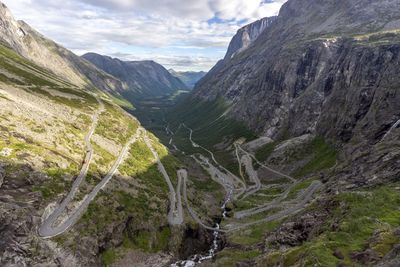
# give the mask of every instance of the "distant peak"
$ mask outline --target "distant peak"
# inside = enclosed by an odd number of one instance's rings
[[[247,25],[239,29],[234,37],[233,37],[228,49],[225,59],[228,59],[233,57],[237,54],[245,50],[260,36],[263,31],[267,28],[275,21],[277,17],[273,16],[274,17],[269,17],[263,18]]]

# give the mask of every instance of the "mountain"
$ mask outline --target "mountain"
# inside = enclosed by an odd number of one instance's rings
[[[0,193],[0,266],[109,266],[113,261],[137,255],[134,261],[139,266],[150,266],[155,262],[164,266],[178,258],[207,250],[212,241],[212,234],[191,224],[181,213],[181,203],[174,204],[175,194],[168,185],[173,183],[184,165],[150,132],[143,128],[137,119],[122,109],[118,104],[129,104],[125,99],[116,98],[118,91],[124,92],[123,83],[116,78],[98,69],[90,63],[42,36],[22,22],[16,22],[6,7],[0,1]],[[221,212],[214,193],[198,191],[195,196],[199,199],[207,199],[210,208],[202,217],[210,221]],[[160,66],[152,62],[140,63],[137,68],[140,72],[158,70]],[[201,174],[195,176],[198,183],[208,178]],[[198,236],[201,241],[193,240],[192,235]],[[210,180],[210,185],[220,189]],[[189,198],[194,193],[188,192]],[[180,193],[180,183],[177,189]]]
[[[128,90],[125,94],[126,97],[132,100],[136,98],[152,97],[170,94],[178,90],[187,88],[183,82],[169,73],[163,66],[153,61],[122,61],[118,59],[100,55],[93,53],[89,53],[81,56],[102,70],[116,77],[128,85]]]
[[[242,52],[248,48],[259,36],[261,33],[275,21],[277,17],[267,17],[247,25],[238,30],[236,34],[232,39],[230,43],[226,54],[224,59],[230,59],[237,54]]]
[[[11,48],[19,54],[40,66],[49,69],[57,75],[62,77],[74,84],[80,87],[94,86],[103,90],[117,94],[126,90],[126,86],[122,82],[111,76],[99,70],[87,61],[82,59],[63,47],[52,41],[46,38],[23,21],[16,21],[6,6],[1,3],[0,10],[0,42]]]
[[[400,93],[400,17],[398,0],[375,1],[371,0],[289,0],[282,7],[278,15],[261,32],[256,30],[251,42],[246,42],[252,24],[241,29],[233,38],[225,58],[220,60],[208,74],[197,83],[190,96],[177,104],[166,117],[172,130],[183,124],[192,129],[190,136],[192,142],[213,152],[217,161],[226,163],[232,173],[238,167],[244,179],[250,179],[250,187],[257,188],[256,171],[263,179],[271,180],[279,172],[290,175],[296,182],[307,201],[313,198],[312,184],[322,183],[321,191],[314,194],[314,200],[302,211],[296,210],[299,206],[291,206],[298,214],[286,217],[285,222],[273,230],[268,229],[280,214],[272,210],[283,210],[282,214],[287,215],[288,191],[281,190],[283,201],[276,198],[260,201],[264,193],[251,191],[233,204],[233,216],[225,222],[225,227],[245,221],[250,227],[246,230],[253,234],[239,233],[227,234],[226,248],[215,261],[216,266],[229,262],[229,255],[239,256],[241,250],[251,251],[257,244],[269,249],[254,252],[257,256],[247,258],[243,255],[240,263],[246,266],[368,266],[399,266],[400,254],[398,248],[392,245],[381,252],[378,247],[397,231],[400,225],[392,222],[399,214],[391,215],[398,195],[400,171]],[[366,217],[382,221],[389,228],[385,230],[378,223],[362,221]],[[259,224],[254,223],[256,214],[265,220]],[[400,243],[400,235],[395,234],[393,245]],[[252,170],[251,160],[247,156],[257,162]],[[254,138],[243,126],[259,137]],[[240,156],[245,157],[245,164],[240,163]],[[388,234],[379,234],[380,230]]]
[[[127,62],[92,54],[88,56],[95,64],[77,56],[41,35],[22,22],[15,21],[5,6],[0,4],[0,266],[234,266],[400,266],[400,93],[400,20],[398,0],[288,0],[276,18],[261,20],[243,28],[234,36],[226,57],[199,81],[192,92],[164,96],[165,86],[174,93],[173,84],[181,83],[158,64],[151,62]],[[135,110],[137,118],[119,106],[130,104],[123,96],[133,102],[141,100]]]
[[[398,1],[348,1],[328,1],[292,0],[283,5],[279,15],[244,52],[220,62],[196,87],[193,96],[208,100],[212,100],[221,97],[234,103],[229,113],[234,117],[245,122],[251,129],[270,138],[277,139],[283,135],[298,136],[305,134],[319,134],[339,143],[346,143],[365,139],[367,143],[376,144],[399,118],[399,96],[392,91],[398,86],[397,73],[400,26],[398,22],[400,15],[394,11],[398,6]],[[389,177],[398,173],[394,171]]]
[[[173,76],[178,78],[179,79],[183,82],[184,82],[187,87],[191,89],[194,88],[195,84],[208,73],[202,71],[198,72],[189,71],[185,72],[178,72],[172,69],[169,70],[169,71]]]

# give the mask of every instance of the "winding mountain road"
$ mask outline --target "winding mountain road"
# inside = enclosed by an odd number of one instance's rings
[[[72,201],[78,190],[81,183],[85,178],[87,174],[93,154],[93,149],[91,145],[90,140],[96,128],[98,120],[98,116],[104,111],[104,104],[99,100],[100,108],[93,117],[93,122],[88,134],[85,138],[87,149],[87,153],[79,175],[75,180],[69,193],[59,206],[57,206],[53,212],[49,216],[43,220],[42,225],[39,227],[38,232],[39,236],[46,238],[50,238],[62,234],[75,224],[86,210],[90,203],[94,200],[97,195],[112,178],[120,165],[124,160],[126,155],[128,152],[130,147],[137,139],[140,133],[140,129],[139,127],[136,133],[127,143],[123,148],[118,158],[107,174],[97,186],[87,195],[84,198],[74,210],[68,215],[66,219],[57,225],[59,217],[66,211],[67,207]]]
[[[240,192],[235,198],[245,193],[244,198],[253,195],[259,191],[263,186],[253,165],[253,160],[262,167],[280,176],[287,178],[292,184],[286,187],[286,191],[272,201],[261,206],[246,210],[234,213],[234,218],[239,220],[243,218],[258,214],[262,212],[270,210],[274,208],[283,208],[283,210],[268,216],[262,219],[246,223],[227,224],[224,229],[220,227],[211,227],[202,222],[190,205],[187,194],[187,181],[188,179],[186,170],[179,170],[178,175],[183,181],[183,195],[185,205],[190,215],[199,225],[208,230],[226,233],[237,231],[257,224],[281,219],[295,214],[303,209],[312,198],[313,194],[323,185],[320,181],[313,181],[312,184],[293,200],[288,202],[283,202],[292,190],[299,182],[292,177],[275,170],[258,161],[255,156],[241,148],[239,144],[235,144],[236,150],[236,156],[239,162],[241,175],[243,180],[234,175],[218,163],[212,152],[192,140],[193,130],[182,123],[179,127],[183,126],[190,131],[189,139],[193,147],[197,148],[201,148],[210,154],[213,162],[219,167],[216,167],[204,156],[199,153],[198,158],[194,155],[190,156],[207,171],[215,181],[219,183],[224,187],[228,194],[238,189],[236,183],[240,184]],[[247,188],[245,180],[243,176],[241,166],[243,163],[247,174],[254,185]],[[239,149],[244,155],[240,159],[238,151]]]
[[[311,200],[313,195],[323,184],[319,181],[314,181],[311,186],[306,189],[302,195],[297,198],[294,202],[298,202],[297,203],[281,211],[266,217],[266,218],[247,223],[235,225],[227,226],[229,229],[225,232],[231,232],[239,230],[258,224],[282,219],[286,217],[291,216],[299,212],[304,209],[308,202]]]
[[[211,155],[211,160],[215,163],[217,167],[216,167],[209,162],[207,160],[207,164],[211,167],[211,169],[219,168],[218,169],[223,171],[222,173],[220,170],[219,172],[215,171],[212,171],[213,176],[216,173],[222,174],[225,173],[225,177],[234,180],[234,186],[235,186],[234,190],[239,192],[235,194],[234,198],[238,198],[243,194],[245,193],[246,189],[246,185],[244,181],[235,175],[220,164],[219,163],[216,159],[213,152],[202,146],[196,143],[192,138],[193,134],[193,130],[184,124],[181,124],[182,126],[188,130],[189,130],[189,139],[193,147],[202,149]],[[227,180],[229,179],[224,179]]]
[[[297,180],[290,176],[275,170],[267,166],[259,161],[258,160],[254,155],[250,153],[245,150],[239,145],[237,144],[236,146],[244,153],[251,157],[254,161],[262,167],[273,173],[274,173],[278,175],[286,178],[292,182],[297,182],[295,181]]]
[[[188,200],[187,193],[187,171],[185,170],[181,170],[180,169],[183,180],[183,196],[185,204],[185,205],[191,216],[196,222],[204,228],[208,230],[222,232],[226,232],[225,230],[208,226],[202,222],[195,212],[191,207]]]
[[[70,191],[66,198],[62,201],[60,205],[46,218],[42,225],[39,229],[39,235],[43,237],[50,237],[54,235],[53,231],[48,231],[49,225],[56,221],[64,211],[68,205],[73,199],[79,189],[80,185],[87,175],[91,161],[93,157],[93,149],[91,143],[91,138],[95,132],[100,114],[104,112],[105,108],[103,103],[100,99],[96,97],[99,104],[99,107],[92,117],[92,123],[89,130],[84,139],[85,144],[86,148],[86,154],[79,174],[73,183]]]
[[[242,163],[245,167],[246,172],[250,179],[254,184],[248,188],[246,192],[241,199],[242,200],[256,193],[261,189],[262,185],[257,172],[254,168],[253,166],[252,159],[249,155],[246,154],[240,159],[239,164],[241,167]]]
[[[239,230],[258,224],[281,219],[295,214],[305,208],[307,204],[311,199],[314,193],[321,187],[322,183],[319,181],[315,181],[299,196],[294,200],[293,200],[291,205],[283,210],[274,214],[268,216],[262,219],[247,223],[242,224],[226,225],[225,229],[207,226],[198,216],[195,211],[191,207],[187,195],[187,171],[182,169],[183,181],[183,194],[185,205],[191,216],[196,222],[204,228],[208,230],[220,232],[225,233],[233,232]],[[283,205],[277,201],[273,207],[282,207]],[[272,209],[272,206],[268,207]]]
[[[177,194],[174,188],[170,178],[165,168],[160,159],[158,154],[152,145],[151,141],[148,137],[146,131],[144,134],[144,140],[146,145],[151,151],[157,163],[158,169],[163,176],[168,186],[169,190],[169,194],[170,208],[168,216],[168,221],[170,225],[181,225],[183,222],[183,212],[181,199],[180,192],[180,182],[179,180],[182,175],[178,170],[178,186],[177,190],[179,194]]]

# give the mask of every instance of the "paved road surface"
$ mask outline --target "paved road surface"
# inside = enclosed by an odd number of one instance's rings
[[[240,230],[257,224],[278,220],[279,220],[297,213],[304,209],[307,203],[311,200],[312,196],[323,184],[319,181],[314,181],[311,185],[297,200],[297,204],[296,204],[281,211],[266,217],[266,218],[262,219],[252,222],[243,224],[233,225],[227,225],[228,230],[225,232],[231,232]]]
[[[275,170],[265,165],[257,160],[254,155],[246,151],[237,144],[235,145],[245,154],[239,162],[239,164],[244,164],[248,175],[255,184],[248,192],[245,181],[232,174],[235,178],[231,180],[226,177],[231,173],[217,162],[212,152],[194,142],[192,138],[193,130],[182,123],[179,127],[183,126],[190,131],[189,138],[194,148],[201,148],[210,154],[213,161],[219,167],[214,167],[205,157],[198,159],[193,155],[192,156],[198,163],[207,169],[212,177],[216,177],[218,182],[227,190],[231,190],[235,188],[233,180],[241,185],[242,192],[247,191],[246,197],[254,194],[261,189],[262,185],[252,164],[252,160],[256,161],[260,166],[274,173],[286,178],[293,183],[287,187],[285,192],[271,202],[259,207],[235,213],[234,217],[238,219],[246,217],[260,213],[276,207],[283,207],[283,210],[259,220],[248,223],[231,225],[227,225],[225,229],[212,227],[208,226],[202,222],[190,205],[187,196],[187,170],[179,170],[178,175],[183,181],[183,194],[185,205],[193,219],[204,228],[212,231],[221,232],[231,232],[243,229],[260,223],[278,220],[296,213],[302,210],[311,199],[313,194],[321,187],[322,183],[319,181],[314,181],[303,193],[290,203],[284,203],[282,202],[288,195],[298,182],[292,177]],[[227,174],[220,172],[222,168]],[[236,150],[236,155],[239,160],[239,155]],[[240,171],[242,174],[241,166]]]
[[[157,162],[158,168],[158,169],[163,176],[169,188],[169,194],[170,208],[168,216],[168,221],[170,225],[181,225],[183,222],[183,215],[181,203],[179,195],[178,198],[174,188],[169,176],[165,168],[160,159],[158,154],[151,144],[151,140],[148,137],[146,132],[144,135],[144,139],[145,143],[152,153]],[[180,192],[179,184],[179,180],[178,182],[178,188]],[[178,180],[180,176],[178,174]]]
[[[185,205],[191,216],[196,222],[204,228],[208,230],[222,232],[226,232],[226,231],[222,229],[216,228],[211,227],[204,224],[197,215],[196,213],[191,207],[188,200],[187,193],[187,171],[185,170],[180,170],[183,172],[181,172],[183,180],[183,196],[185,204]]]
[[[262,185],[259,179],[257,171],[253,168],[252,158],[248,155],[247,154],[243,156],[242,157],[239,163],[240,167],[243,164],[245,167],[246,172],[249,177],[249,179],[255,184],[252,186],[248,187],[247,191],[246,192],[241,199],[242,200],[256,193],[261,189]]]
[[[257,160],[257,158],[252,154],[246,151],[239,145],[236,146],[244,153],[248,155],[255,160],[257,164],[258,164],[269,171],[279,175],[288,179],[293,182],[296,182],[296,179],[288,175],[284,174],[269,167]]]
[[[137,132],[127,143],[122,150],[118,158],[106,176],[102,180],[83,200],[73,211],[71,215],[57,226],[54,225],[59,217],[62,215],[68,205],[73,199],[83,179],[86,177],[92,156],[93,150],[90,144],[90,139],[93,134],[97,124],[99,114],[105,109],[101,102],[101,107],[94,117],[92,126],[85,140],[87,142],[88,152],[80,174],[74,182],[70,192],[60,205],[44,220],[38,231],[39,235],[44,238],[50,238],[62,234],[76,223],[100,191],[111,179],[124,159],[129,150],[130,146],[139,138],[140,127]]]
[[[227,175],[235,180],[238,185],[234,187],[238,192],[239,193],[234,196],[234,198],[238,198],[244,193],[246,189],[246,185],[244,181],[232,173],[220,164],[219,163],[216,159],[213,152],[202,146],[198,144],[192,139],[193,131],[193,130],[184,124],[180,124],[190,132],[189,137],[190,142],[191,142],[193,147],[202,149],[211,155],[211,157],[212,161],[216,164],[218,168],[224,171]],[[214,167],[215,168],[210,162],[209,165]]]
[[[93,155],[93,149],[90,141],[96,129],[98,122],[98,118],[103,111],[104,113],[104,105],[102,101],[98,98],[96,98],[99,104],[99,108],[95,113],[92,118],[92,124],[87,134],[84,139],[85,144],[86,148],[86,154],[79,174],[75,180],[69,193],[59,206],[49,215],[43,223],[39,230],[39,235],[45,237],[47,232],[48,231],[44,231],[47,227],[43,226],[50,222],[54,222],[63,212],[67,206],[72,200],[76,194],[82,181],[84,180],[87,174]]]

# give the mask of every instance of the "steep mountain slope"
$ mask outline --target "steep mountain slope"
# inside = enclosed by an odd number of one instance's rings
[[[193,89],[196,83],[202,78],[206,75],[206,72],[201,71],[199,72],[187,71],[189,72],[178,72],[172,69],[170,69],[169,72],[175,77],[179,78],[188,88]]]
[[[282,8],[279,16],[246,51],[229,60],[225,60],[216,66],[195,88],[194,96],[209,100],[215,99],[221,96],[234,103],[230,112],[235,118],[245,121],[248,126],[259,133],[277,140],[284,135],[297,136],[309,133],[322,135],[343,144],[352,141],[377,144],[394,123],[400,118],[399,95],[396,88],[400,86],[398,78],[399,50],[399,14],[395,11],[399,6],[399,1],[382,1],[378,3],[374,1],[327,1],[293,0],[287,2]],[[391,173],[382,173],[383,177],[398,175],[398,170]]]
[[[162,66],[153,61],[135,61],[125,62],[118,59],[114,59],[110,57],[100,55],[93,53],[89,53],[82,56],[85,59],[89,61],[99,68],[126,83],[129,89],[125,96],[131,100],[135,100],[135,98],[152,97],[170,94],[181,89],[186,89],[186,85],[180,80],[172,75]]]
[[[213,238],[211,234],[192,226],[190,219],[175,215],[174,210],[182,211],[182,203],[173,204],[174,198],[180,199],[181,182],[178,182],[177,171],[184,165],[168,151],[154,135],[144,129],[136,119],[116,105],[115,97],[107,92],[115,93],[112,84],[104,84],[104,88],[97,88],[91,83],[86,83],[86,73],[81,75],[80,71],[86,71],[104,83],[102,75],[118,81],[113,77],[98,70],[90,63],[61,48],[20,23],[16,23],[3,5],[2,7],[0,40],[0,176],[0,266],[108,266],[119,260],[135,261],[139,266],[150,262],[163,265],[196,252],[207,250]],[[220,212],[218,204],[211,192],[197,192],[197,197],[206,199],[211,206],[204,218],[212,218]],[[10,25],[18,27],[26,35],[19,35]],[[210,178],[200,173],[197,177],[201,180]],[[190,234],[198,236],[200,240],[192,240]]]
[[[149,123],[169,150],[134,118],[115,104],[115,98],[107,92],[116,92],[104,82],[102,75],[120,81],[60,47],[68,55],[50,54],[36,33],[27,34],[40,46],[38,52],[56,61],[48,67],[30,52],[36,50],[19,37],[18,24],[10,18],[1,20],[1,25],[17,25],[12,32],[9,27],[2,27],[0,55],[0,266],[169,266],[178,259],[191,259],[177,266],[193,266],[194,262],[202,262],[199,266],[400,266],[400,152],[400,76],[399,1],[344,0],[289,0],[272,23],[257,23],[238,32],[231,53],[198,83],[192,95],[180,94],[141,100],[151,112]],[[126,64],[138,71],[142,78],[144,72],[157,73],[157,66],[149,62],[143,67],[95,55],[100,64],[116,66],[121,75],[129,79]],[[97,88],[85,80],[83,61],[88,72],[106,87]],[[142,92],[140,86],[137,92],[123,89],[122,93],[129,97]],[[52,72],[59,65],[67,70]]]
[[[245,26],[238,30],[232,39],[230,43],[226,54],[224,58],[217,62],[217,64],[205,75],[204,79],[200,79],[196,85],[199,88],[203,83],[207,83],[211,79],[219,75],[220,68],[226,65],[232,58],[241,53],[245,51],[252,44],[257,40],[260,35],[264,32],[266,28],[270,27],[277,17],[267,17],[269,18],[264,18],[252,23]]]
[[[94,86],[103,90],[117,94],[124,91],[126,87],[121,81],[99,70],[88,62],[77,56],[65,48],[46,38],[28,25],[22,21],[16,21],[6,6],[0,2],[0,42],[11,48],[24,57],[34,62],[40,66],[49,69],[57,75],[80,87],[87,87]]]
[[[400,0],[375,1],[367,0],[326,1],[308,0],[289,0],[282,8],[279,15],[244,50],[240,51],[240,34],[234,37],[230,47],[234,47],[196,86],[190,97],[178,104],[167,117],[171,129],[181,136],[180,122],[191,128],[190,138],[194,147],[205,147],[214,153],[217,161],[231,164],[234,158],[236,163],[230,170],[236,169],[243,179],[250,184],[249,197],[233,201],[233,214],[220,224],[222,228],[245,222],[251,224],[264,217],[264,224],[254,225],[242,232],[228,233],[226,247],[215,259],[216,266],[304,266],[397,266],[399,262],[399,210],[393,210],[399,201],[400,148],[400,23]],[[276,170],[289,175],[296,180],[293,191],[262,189],[266,182],[276,179]],[[290,206],[290,201],[299,193],[312,203],[303,210],[299,210],[282,220],[278,219],[281,210]],[[238,137],[225,126],[228,121],[245,124],[261,137],[249,142],[249,136]],[[313,201],[308,190],[317,180],[324,184]],[[191,146],[177,135],[178,149]],[[219,106],[215,114],[209,107]],[[209,135],[214,142],[207,143]],[[280,197],[273,198],[277,191]]]
[[[238,31],[230,43],[226,54],[225,59],[230,59],[237,54],[242,52],[248,48],[260,35],[260,34],[276,20],[276,17],[267,17],[247,25],[238,30]]]

